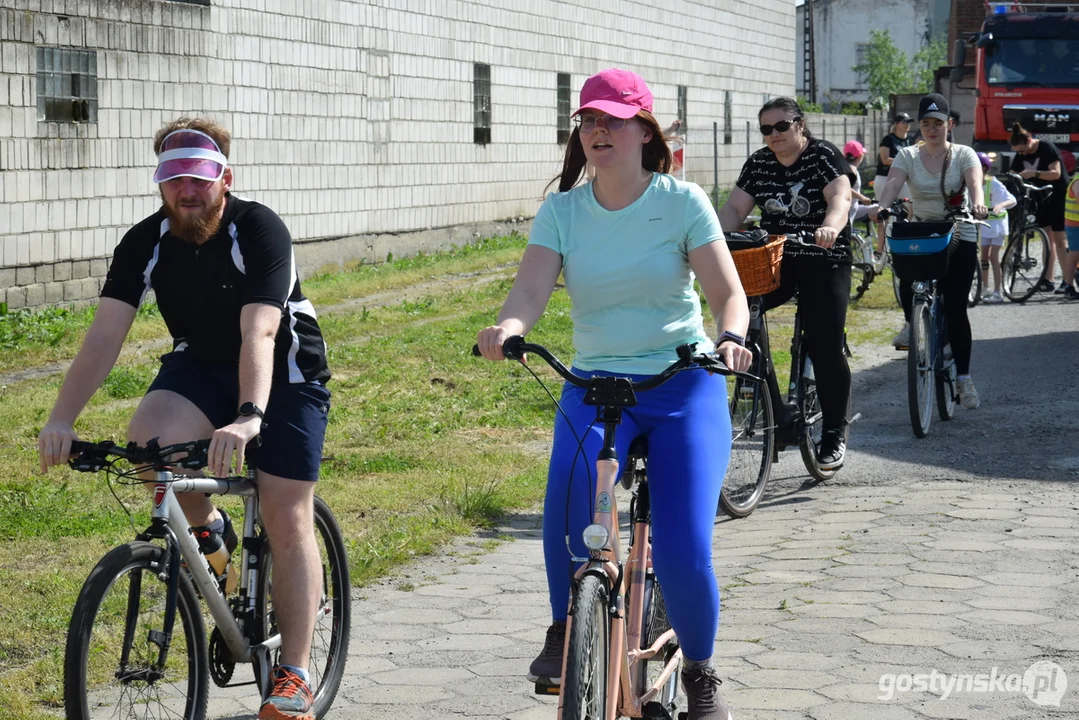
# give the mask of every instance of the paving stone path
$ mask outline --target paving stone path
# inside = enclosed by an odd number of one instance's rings
[[[1079,346],[1079,306],[1044,302],[1023,307],[979,307],[972,312],[976,338],[974,371],[984,406],[949,423],[935,422],[926,441],[912,439],[906,413],[904,356],[872,349],[855,362],[855,406],[865,417],[853,427],[849,463],[832,483],[809,487],[796,452],[784,452],[768,495],[757,512],[743,521],[717,520],[714,553],[723,606],[715,658],[737,720],[867,720],[1052,718],[1079,717],[1079,495],[1079,418],[1074,378]],[[422,559],[385,583],[354,592],[353,631],[347,675],[330,718],[374,720],[469,717],[479,720],[551,720],[555,700],[534,696],[523,675],[549,623],[538,515],[520,514],[488,535],[461,539],[439,557]],[[211,717],[253,718],[254,697],[213,689]],[[992,692],[970,690],[986,680]]]

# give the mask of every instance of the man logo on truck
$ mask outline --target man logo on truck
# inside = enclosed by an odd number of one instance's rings
[[[1070,122],[1070,115],[1062,113],[1060,114],[1056,114],[1034,113],[1034,120],[1037,122],[1044,122],[1048,128],[1054,128],[1057,126],[1058,122],[1066,124]]]

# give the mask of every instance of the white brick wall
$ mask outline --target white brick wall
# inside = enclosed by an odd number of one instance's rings
[[[208,113],[224,121],[234,134],[231,157],[238,192],[268,204],[283,216],[297,240],[409,231],[533,215],[545,186],[559,168],[563,149],[556,143],[556,73],[570,72],[574,102],[586,76],[612,64],[636,70],[648,81],[656,97],[656,114],[664,125],[676,116],[676,85],[688,85],[689,178],[712,188],[712,120],[719,121],[722,144],[724,90],[733,92],[734,143],[719,146],[720,184],[731,183],[746,155],[746,120],[753,120],[764,96],[792,93],[795,61],[794,1],[626,0],[601,5],[553,0],[214,0],[212,7],[161,0],[0,0],[0,267],[107,257],[126,229],[156,208],[151,136],[166,121],[184,113]],[[96,125],[37,122],[36,50],[38,44],[98,50],[99,113]],[[492,142],[485,147],[472,143],[472,63],[491,64]],[[749,145],[760,146],[752,122]]]

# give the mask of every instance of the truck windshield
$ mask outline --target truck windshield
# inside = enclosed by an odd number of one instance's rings
[[[1003,38],[985,47],[985,71],[989,85],[1018,85],[1052,87],[1079,87],[1079,39],[1033,38]]]

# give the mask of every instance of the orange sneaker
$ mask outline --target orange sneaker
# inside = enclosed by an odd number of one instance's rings
[[[276,667],[273,674],[273,690],[262,705],[258,715],[258,720],[317,720],[312,712],[313,696],[307,683],[298,675],[284,668]]]

